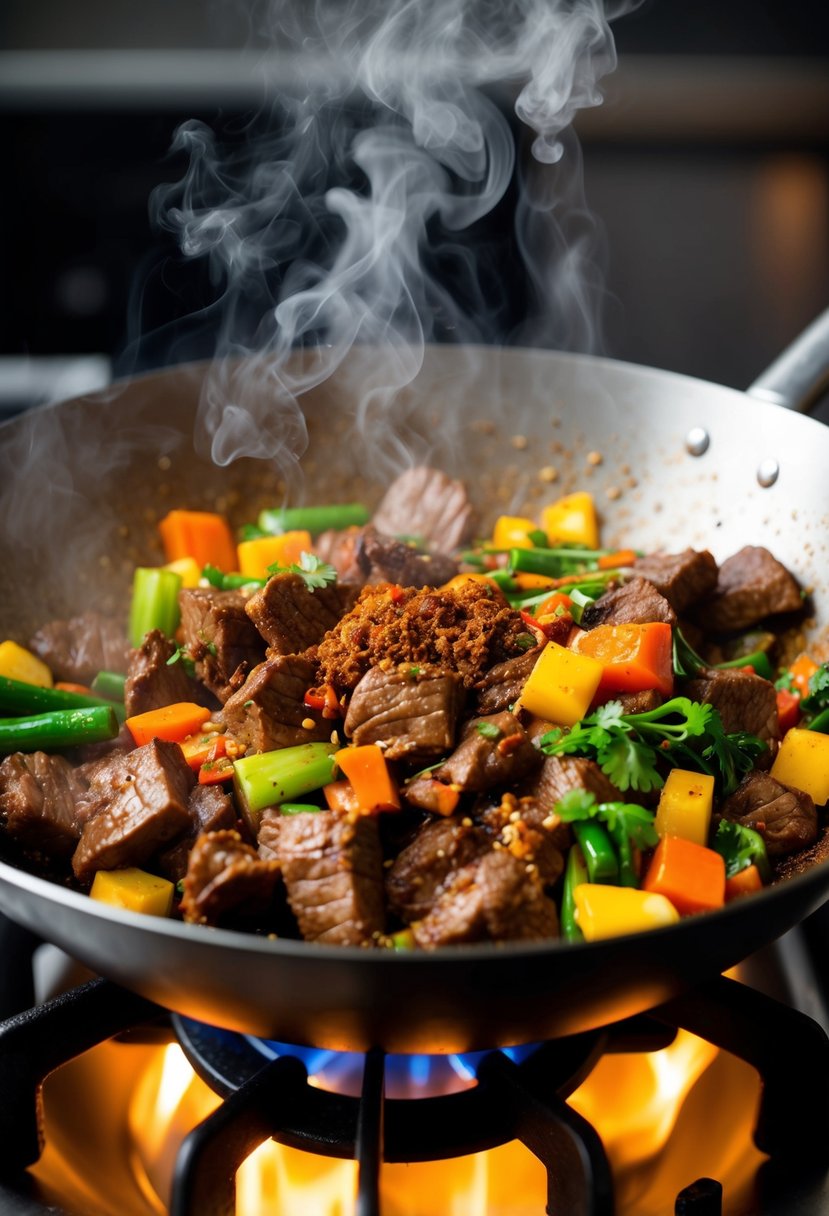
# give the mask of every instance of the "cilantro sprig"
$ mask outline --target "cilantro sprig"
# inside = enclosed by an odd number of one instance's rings
[[[756,830],[735,822],[723,819],[719,824],[713,840],[713,847],[724,859],[726,866],[726,877],[730,878],[752,865],[756,866],[764,883],[771,881],[771,870],[764,839]]]
[[[187,675],[191,678],[195,678],[195,664],[187,649],[181,645],[177,645],[173,653],[166,661],[166,665],[171,666],[180,663]]]
[[[566,734],[560,727],[542,736],[538,744],[546,755],[576,754],[593,758],[621,792],[631,789],[646,792],[660,788],[665,781],[657,765],[661,760],[672,767],[684,766],[716,776],[724,796],[732,792],[767,746],[756,737],[745,732],[726,733],[719,713],[712,705],[692,701],[685,697],[675,697],[653,710],[624,715],[620,701],[610,701],[577,723]]]
[[[658,837],[654,824],[654,813],[640,805],[616,801],[597,803],[594,794],[584,789],[573,789],[555,804],[554,812],[563,822],[574,823],[593,820],[604,824],[615,846],[619,863],[619,882],[626,886],[638,886],[638,876],[631,846],[641,849],[653,848],[658,842]]]
[[[809,692],[807,696],[801,700],[801,709],[810,714],[816,715],[829,708],[829,662],[821,665],[810,677],[808,686]]]
[[[316,555],[303,551],[300,555],[299,562],[285,566],[275,563],[267,567],[268,574],[292,573],[300,576],[308,589],[313,592],[335,582],[337,578],[337,570],[330,564],[325,562]]]

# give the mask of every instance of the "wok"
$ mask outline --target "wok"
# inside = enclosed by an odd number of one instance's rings
[[[429,459],[465,477],[486,518],[506,509],[532,508],[567,488],[590,487],[602,506],[608,542],[671,550],[684,545],[709,546],[720,559],[746,543],[764,543],[813,590],[816,632],[829,623],[829,429],[779,404],[802,406],[829,359],[829,312],[747,394],[667,372],[596,358],[531,350],[428,347],[419,376],[394,402],[395,435],[379,433],[376,390],[367,407],[364,386],[386,382],[384,356],[355,348],[333,378],[302,397],[309,444],[301,464],[307,501],[378,496],[403,443],[409,460]],[[482,944],[408,955],[278,940],[198,927],[116,910],[1,862],[0,910],[99,973],[175,1011],[231,1029],[335,1049],[441,1052],[490,1048],[585,1030],[651,1008],[735,964],[815,910],[829,892],[829,865],[824,864],[749,899],[654,932],[583,944],[549,943]],[[282,487],[270,466],[246,459],[220,470],[192,450],[193,425],[207,366],[185,366],[120,383],[113,392],[70,401],[21,417],[0,429],[0,561],[5,574],[0,591],[0,635],[26,640],[30,626],[89,606],[124,607],[133,562],[160,560],[153,520],[174,505],[219,505],[239,524],[262,502],[280,502]],[[274,400],[274,386],[258,364],[251,383]],[[290,448],[302,447],[302,426],[292,423]],[[537,475],[543,465],[560,473],[553,486]]]

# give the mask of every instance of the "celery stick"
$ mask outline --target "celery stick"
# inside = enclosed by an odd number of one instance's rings
[[[134,575],[133,592],[129,622],[128,634],[131,646],[140,647],[147,632],[158,629],[169,637],[173,637],[179,621],[179,608],[178,597],[182,582],[180,574],[159,568],[137,568]]]
[[[296,800],[302,796],[332,781],[336,766],[332,757],[339,748],[338,744],[319,742],[299,745],[244,757],[234,763],[234,787],[243,807],[253,821],[258,820],[259,812],[266,807]]]

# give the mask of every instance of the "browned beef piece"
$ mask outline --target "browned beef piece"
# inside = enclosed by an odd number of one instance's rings
[[[416,944],[425,949],[477,941],[539,940],[558,937],[558,918],[555,904],[545,893],[537,876],[509,852],[502,850],[488,853],[458,872],[425,917],[412,925]]]
[[[448,786],[444,783],[433,778],[429,772],[415,775],[403,788],[402,793],[407,803],[412,807],[434,814],[445,814],[442,798],[446,797]],[[457,795],[449,793],[457,802]]]
[[[480,683],[480,691],[477,705],[478,713],[482,715],[494,714],[506,710],[517,701],[526,681],[542,652],[543,646],[536,646],[515,657],[493,666],[485,675]]]
[[[87,789],[87,781],[64,758],[38,751],[30,754],[17,753],[7,756],[0,764],[0,815],[4,818],[6,831],[27,850],[55,857],[67,857],[72,854],[80,835],[76,806],[78,800]]]
[[[315,684],[315,668],[312,661],[300,655],[289,655],[267,660],[255,667],[241,687],[226,701],[221,715],[226,728],[250,752],[261,752],[308,742],[328,740],[333,724],[304,705],[305,692]],[[311,722],[311,728],[302,725]]]
[[[426,915],[453,874],[461,868],[491,849],[491,842],[484,830],[470,823],[465,824],[457,817],[425,822],[412,841],[400,851],[386,874],[386,892],[391,910],[407,922],[419,919]]]
[[[739,632],[772,615],[799,611],[804,606],[799,586],[788,570],[764,547],[747,546],[722,563],[714,592],[697,609],[696,616],[699,623],[706,631],[717,634]]]
[[[238,832],[221,830],[204,833],[198,837],[190,855],[180,908],[185,921],[216,926],[252,923],[267,914],[272,902],[280,868],[275,862],[261,859],[252,847],[244,843]]]
[[[649,689],[634,693],[619,693],[606,697],[602,703],[612,700],[621,704],[623,714],[630,714],[647,712],[664,704],[665,699],[656,689]]]
[[[328,530],[318,535],[314,542],[314,553],[324,561],[334,566],[337,572],[339,585],[362,585],[365,580],[364,573],[357,560],[357,548],[363,529],[355,526],[342,530]]]
[[[383,745],[387,759],[425,761],[444,755],[454,746],[457,722],[464,698],[463,686],[457,674],[433,667],[404,664],[388,672],[378,667],[371,668],[358,683],[351,698],[345,721],[345,733],[358,745],[378,743]]]
[[[712,592],[717,582],[717,563],[709,550],[697,551],[689,548],[678,554],[656,554],[637,559],[635,563],[635,573],[652,583],[673,609],[679,614]]]
[[[566,793],[573,789],[585,789],[594,794],[598,802],[623,800],[620,793],[594,761],[575,756],[546,756],[538,771],[519,784],[516,791],[519,797],[533,798],[546,815]]]
[[[94,814],[85,822],[72,862],[76,877],[82,881],[89,881],[97,870],[141,866],[171,840],[187,832],[192,822],[187,802],[195,779],[178,744],[155,739],[113,764],[106,782],[100,780],[100,800]]]
[[[811,847],[775,860],[775,879],[786,879],[798,876],[807,872],[815,866],[826,863],[829,859],[829,828],[825,828]]]
[[[245,605],[245,612],[268,644],[270,655],[298,654],[317,644],[328,630],[334,627],[341,617],[353,605],[355,590],[332,585],[311,589],[299,575],[291,573],[281,573],[270,578],[264,587],[249,598]]]
[[[238,592],[211,588],[186,589],[180,592],[181,623],[187,649],[196,663],[196,675],[223,703],[243,681],[248,672],[265,658],[265,648],[263,639],[245,612],[245,598]]]
[[[593,603],[585,606],[580,623],[584,629],[591,629],[599,625],[644,624],[655,622],[669,623],[673,627],[676,623],[676,614],[668,601],[646,577],[635,577],[631,581],[604,593]]]
[[[154,630],[146,635],[141,646],[130,653],[125,690],[125,705],[127,716],[132,716],[179,702],[190,702],[211,707],[215,706],[215,700],[203,686],[189,677],[181,660],[168,662],[177,652],[177,646],[159,630]]]
[[[462,740],[454,752],[436,772],[435,776],[458,787],[462,790],[481,793],[499,786],[514,784],[541,765],[541,755],[530,741],[518,719],[506,710],[498,714],[474,719],[465,726]]]
[[[437,587],[448,581],[459,572],[458,562],[441,553],[425,553],[413,546],[379,532],[373,526],[366,526],[357,542],[356,558],[366,583],[372,584],[386,582],[406,587]]]
[[[417,466],[400,475],[388,488],[373,517],[373,522],[377,529],[393,536],[413,536],[421,539],[429,547],[439,552],[450,554],[473,538],[476,523],[475,515],[463,483],[451,479],[441,471],[425,466]]]
[[[278,862],[279,856],[279,840],[281,824],[285,821],[286,817],[281,812],[278,806],[263,808],[259,821],[257,839],[258,853],[261,858]]]
[[[88,685],[101,670],[126,672],[130,650],[123,627],[118,623],[92,610],[68,620],[55,620],[43,626],[29,642],[29,648],[49,666],[56,680],[75,682]]]
[[[384,929],[383,867],[377,817],[361,816],[352,821],[335,812],[321,811],[285,816],[279,827],[278,854],[290,905],[305,940],[332,944],[359,945],[369,942]]]
[[[191,817],[191,827],[185,836],[159,854],[157,861],[159,871],[175,883],[183,878],[187,870],[190,851],[201,833],[234,829],[237,821],[236,813],[230,796],[218,785],[204,785],[196,784],[190,792],[188,807]]]
[[[540,878],[544,885],[551,885],[559,878],[564,868],[564,856],[573,839],[570,826],[532,797],[519,797],[508,791],[502,797],[500,804],[479,809],[478,814],[481,821],[496,840],[516,857],[528,864],[535,864]]]
[[[776,857],[808,847],[816,841],[818,832],[817,815],[812,797],[804,792],[781,784],[766,773],[754,771],[745,777],[736,791],[720,805],[720,813],[724,818],[754,829],[763,836],[769,856]]]
[[[780,737],[775,685],[755,674],[739,669],[711,670],[683,684],[682,693],[695,701],[711,704],[720,713],[726,733],[744,731],[755,735],[766,742]]]

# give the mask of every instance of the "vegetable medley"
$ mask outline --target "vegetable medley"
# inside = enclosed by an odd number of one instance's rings
[[[271,935],[405,950],[484,940],[595,939],[671,924],[783,881],[824,858],[829,775],[829,664],[790,645],[809,604],[793,575],[764,548],[748,546],[719,565],[707,550],[666,554],[602,548],[592,497],[580,491],[547,505],[536,519],[502,515],[483,540],[462,484],[424,466],[401,475],[373,513],[358,503],[266,510],[236,538],[221,515],[177,509],[159,523],[166,564],[136,569],[127,628],[91,613],[45,624],[33,638],[0,643],[0,810],[7,858],[116,907]]]

